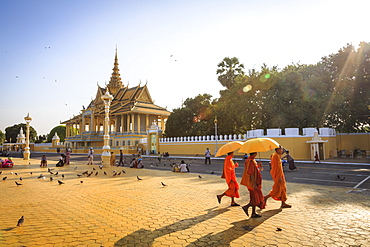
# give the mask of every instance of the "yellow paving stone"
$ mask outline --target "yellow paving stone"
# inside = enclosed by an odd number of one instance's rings
[[[77,171],[73,170],[74,164],[69,167],[54,168],[65,174],[64,185],[58,185],[56,181],[42,181],[36,178],[40,173],[47,173],[36,164],[40,161],[32,161],[32,165],[26,165],[22,159],[15,159],[17,165],[11,170],[22,173],[33,171],[34,175],[24,178],[22,187],[14,187],[14,179],[8,170],[3,172],[9,176],[8,180],[0,184],[1,198],[8,203],[7,208],[0,212],[0,245],[29,246],[61,245],[70,246],[160,246],[213,246],[255,246],[263,244],[267,246],[300,246],[301,243],[319,246],[334,244],[345,246],[358,243],[366,246],[370,230],[368,197],[354,194],[348,194],[346,189],[342,188],[288,184],[288,199],[294,208],[277,211],[279,203],[271,199],[266,209],[262,210],[260,219],[249,219],[239,207],[230,208],[226,199],[219,206],[214,195],[225,190],[224,181],[217,176],[204,175],[202,182],[194,178],[194,174],[176,174],[164,171],[125,169],[127,173],[119,178],[104,176],[84,178],[84,185],[80,184],[76,174],[93,168],[79,163]],[[241,197],[237,201],[243,205],[249,202],[249,194],[245,187],[240,188]],[[24,227],[14,227],[21,214],[25,216]],[[263,181],[264,195],[268,192],[272,185],[271,181]],[[170,185],[164,189],[160,186],[162,180]],[[117,167],[103,168],[110,174]],[[316,199],[325,203],[325,207],[315,203]],[[136,180],[136,175],[145,179],[140,182]],[[275,232],[277,227],[282,227],[282,232]]]

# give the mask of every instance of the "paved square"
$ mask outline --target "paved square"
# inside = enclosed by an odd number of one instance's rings
[[[76,163],[60,168],[51,167],[58,175],[48,173],[46,168],[39,168],[39,160],[31,160],[31,165],[21,159],[14,159],[16,165],[11,169],[1,169],[0,182],[1,199],[0,222],[0,246],[229,246],[370,246],[370,196],[348,193],[348,189],[288,183],[288,202],[294,206],[290,209],[279,210],[280,203],[269,199],[267,208],[262,211],[263,218],[253,219],[248,218],[240,207],[229,207],[230,199],[225,197],[219,206],[215,195],[224,191],[227,187],[224,180],[214,175],[202,175],[201,179],[195,173],[183,174],[162,171],[111,167],[100,170],[97,165],[91,166]],[[236,201],[242,205],[249,202],[248,190],[241,185],[241,197]],[[263,180],[264,195],[270,190],[272,182]],[[25,218],[24,226],[16,227],[17,221],[23,214]],[[77,177],[85,171],[94,172],[90,177],[83,176]],[[114,170],[127,172],[113,177]],[[41,174],[45,175],[45,179],[37,177]],[[59,185],[57,180],[62,181],[66,184]],[[14,181],[22,183],[19,187]],[[143,179],[138,182],[137,176]],[[6,181],[1,179],[7,175]],[[275,231],[279,227],[283,231]],[[161,182],[167,185],[162,187]],[[11,174],[16,172],[20,175]]]

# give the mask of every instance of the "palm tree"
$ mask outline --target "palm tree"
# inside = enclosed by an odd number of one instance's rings
[[[235,84],[235,78],[239,76],[240,75],[244,75],[244,65],[239,63],[239,62],[238,58],[234,57],[232,58],[226,57],[218,64],[218,68],[216,72],[218,75],[218,80],[221,84],[223,86],[229,89]]]

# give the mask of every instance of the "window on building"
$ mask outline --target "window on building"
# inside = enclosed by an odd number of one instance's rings
[[[125,141],[122,141],[122,146],[125,146]]]
[[[130,140],[126,141],[128,142],[127,145],[130,146],[131,146],[131,141]]]

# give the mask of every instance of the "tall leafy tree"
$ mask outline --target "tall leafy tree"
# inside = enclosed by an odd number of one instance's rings
[[[5,134],[7,142],[8,142],[16,143],[16,138],[19,133],[21,128],[23,128],[24,134],[26,134],[26,124],[24,123],[19,123],[21,124],[16,124],[5,129]],[[34,142],[35,138],[36,138],[37,134],[36,130],[31,126],[30,127],[30,141],[33,142]]]
[[[47,136],[47,142],[52,142],[52,138],[54,137],[55,133],[57,133],[60,139],[60,142],[64,142],[66,135],[66,126],[60,125],[55,127],[49,132],[49,134]]]
[[[0,129],[0,143],[3,143],[5,139],[5,135]]]
[[[218,64],[218,68],[216,72],[218,76],[218,80],[221,84],[223,86],[227,88],[228,89],[230,89],[235,83],[236,78],[241,75],[244,75],[244,65],[239,62],[238,58],[234,57],[232,58],[226,57]]]

